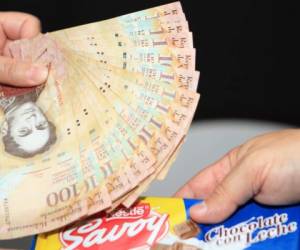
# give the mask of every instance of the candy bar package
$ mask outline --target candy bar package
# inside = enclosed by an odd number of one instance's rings
[[[189,199],[147,197],[141,199],[130,208],[121,207],[109,214],[97,214],[58,231],[39,235],[34,240],[31,250],[96,250],[100,249],[117,250],[194,250],[211,250],[215,249],[234,250],[248,249],[271,250],[299,250],[300,246],[298,225],[300,221],[300,205],[277,207],[268,207],[251,202],[240,208],[235,214],[225,221],[219,224],[210,225],[198,224],[190,219],[189,208],[193,205],[202,201]]]

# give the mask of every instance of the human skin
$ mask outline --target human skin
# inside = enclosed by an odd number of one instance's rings
[[[15,59],[11,58],[8,47],[11,42],[15,40],[23,39],[28,38],[32,38],[39,34],[41,27],[39,19],[29,14],[17,12],[0,12],[0,83],[5,84],[17,86],[32,86],[44,83],[48,75],[48,69],[44,66],[33,64],[29,62],[22,61]]]
[[[198,173],[181,188],[177,192],[174,196],[189,198],[199,198],[204,199],[204,202],[191,208],[190,212],[193,219],[198,222],[205,223],[215,223],[220,222],[227,218],[240,206],[244,204],[251,199],[263,204],[272,205],[286,205],[300,202],[300,129],[291,129],[271,133],[259,136],[232,150],[221,159],[215,163],[207,167]]]

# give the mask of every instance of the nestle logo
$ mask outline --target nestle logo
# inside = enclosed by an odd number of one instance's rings
[[[135,206],[127,209],[125,208],[120,209],[115,212],[110,214],[106,217],[107,219],[112,218],[119,218],[130,217],[134,217],[136,218],[146,216],[148,215],[150,211],[150,207],[149,204],[139,204]]]

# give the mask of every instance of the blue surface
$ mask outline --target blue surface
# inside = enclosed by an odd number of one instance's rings
[[[29,250],[34,250],[35,249],[36,239],[38,237],[35,236],[34,238],[33,236],[32,243]]]
[[[199,224],[202,230],[198,236],[198,240],[204,240],[205,235],[212,229],[222,226],[227,229],[236,226],[242,222],[249,226],[250,224],[258,226],[258,229],[251,231],[248,235],[253,242],[260,235],[265,235],[272,230],[272,239],[268,238],[254,243],[246,249],[257,250],[271,250],[299,250],[300,246],[299,237],[300,235],[298,226],[300,222],[300,204],[292,206],[271,207],[258,204],[254,202],[249,202],[238,210],[237,212],[224,222],[212,225]],[[200,201],[195,200],[186,200],[184,201],[187,212],[187,218],[189,218],[188,209],[192,206]],[[291,232],[284,234],[283,228],[287,229],[288,225],[292,229]],[[234,240],[234,237],[238,237],[239,233],[229,238]],[[212,237],[216,236],[216,233],[211,233]],[[272,224],[262,224],[268,222]],[[278,232],[283,235],[278,236]],[[280,218],[285,221],[279,221]],[[258,221],[260,217],[260,224]]]

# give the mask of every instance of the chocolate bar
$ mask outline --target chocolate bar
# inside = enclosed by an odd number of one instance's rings
[[[151,247],[151,250],[203,250],[195,246],[179,242],[177,242],[171,245],[164,244],[158,243]]]
[[[252,202],[245,205],[236,213],[222,224],[212,225],[199,225],[189,219],[189,208],[199,201],[193,200],[174,198],[147,197],[142,199],[129,209],[121,207],[108,216],[104,214],[97,214],[60,230],[38,236],[31,250],[60,250],[64,249],[73,250],[100,250],[107,249],[111,250],[136,249],[167,250],[194,250],[215,249],[280,250],[284,249],[291,250],[300,250],[299,244],[300,240],[300,204],[286,207],[276,207],[262,206]]]
[[[191,220],[187,220],[182,223],[175,225],[173,229],[174,229],[175,234],[181,239],[186,239],[190,238],[195,237],[200,233],[200,229],[198,225]]]
[[[202,250],[202,249],[195,246],[179,242],[177,242],[173,244],[171,249],[174,250]]]
[[[173,249],[172,245],[171,245],[156,243],[156,244],[152,246],[150,250],[171,250]]]

